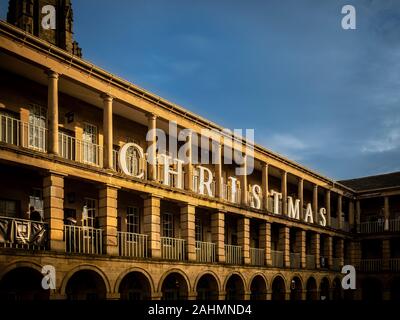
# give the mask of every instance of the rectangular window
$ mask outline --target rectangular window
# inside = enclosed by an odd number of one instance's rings
[[[127,210],[127,232],[140,234],[140,220],[139,209],[136,207],[128,207]]]
[[[29,147],[32,148],[37,149],[41,151],[46,151],[46,132],[47,114],[47,110],[45,107],[38,105],[30,105],[29,122]]]
[[[95,227],[95,222],[97,205],[97,201],[94,199],[89,198],[85,198],[84,201],[84,206],[82,215],[83,226],[91,227]]]
[[[164,212],[162,216],[162,236],[164,237],[168,237],[172,238],[174,236],[173,219],[173,215],[172,213]]]
[[[39,212],[41,215],[42,219],[44,218],[43,209],[43,194],[42,189],[37,188],[33,188],[29,197],[29,208],[34,206],[34,210]]]
[[[0,199],[0,216],[13,218],[17,217],[18,205],[18,201],[2,199]]]
[[[203,230],[202,226],[201,219],[197,218],[195,218],[195,240],[198,241],[203,241]]]
[[[98,158],[97,133],[97,126],[87,123],[84,124],[82,139],[83,149],[83,158],[84,162],[93,163],[93,164],[97,164]]]

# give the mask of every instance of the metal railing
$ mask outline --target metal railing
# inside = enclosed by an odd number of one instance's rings
[[[243,260],[242,257],[242,247],[240,246],[225,244],[225,262],[229,264],[241,265]]]
[[[390,259],[389,260],[389,267],[391,271],[395,271],[400,272],[400,258],[392,258]]]
[[[335,271],[340,271],[342,266],[342,262],[343,263],[341,258],[334,258],[336,257],[332,258],[332,262],[331,269]]]
[[[78,226],[64,225],[65,247],[65,251],[71,253],[96,254],[103,254],[102,241],[102,230],[97,228],[82,226]]]
[[[146,235],[134,233],[126,232],[117,232],[118,241],[119,255],[122,256],[138,258],[148,258],[148,236]]]
[[[383,232],[384,230],[384,222],[383,220],[381,221],[365,222],[361,222],[359,226],[359,229],[361,233],[374,233]]]
[[[271,250],[272,266],[275,267],[282,267],[284,266],[283,251],[279,251]]]
[[[378,272],[382,270],[382,259],[361,259],[360,267],[361,271],[370,272]]]
[[[348,232],[350,232],[350,223],[348,221],[344,221],[342,226],[342,230]]]
[[[86,142],[81,140],[76,139],[76,138],[61,132],[59,132],[59,156],[66,159],[71,160],[78,162],[102,167],[103,163],[103,148],[99,145],[90,142]]]
[[[290,253],[290,264],[291,268],[301,268],[301,254],[299,253]]]
[[[251,265],[260,266],[266,265],[265,264],[265,251],[264,249],[256,248],[250,248],[250,261]]]
[[[0,216],[0,248],[28,249],[29,250],[47,250],[48,231],[48,227],[47,223],[39,222],[28,220],[8,217]]]
[[[8,116],[4,115],[0,115],[0,142],[31,149],[38,151],[45,152],[47,151],[47,143],[48,131],[46,127],[31,124],[23,122],[18,119]]]
[[[208,242],[196,241],[195,245],[196,247],[196,261],[204,263],[212,263],[216,262],[216,247],[215,243]]]
[[[173,260],[177,260],[181,261],[185,260],[185,240],[181,239],[166,237],[161,237],[161,248],[162,258],[164,259]]]
[[[393,232],[400,231],[400,220],[399,218],[397,219],[390,219],[389,222],[389,231]]]
[[[339,225],[338,219],[334,217],[329,218],[331,219],[331,227],[337,229],[338,229]]]
[[[306,255],[306,265],[307,269],[315,269],[316,267],[316,259],[315,255]]]

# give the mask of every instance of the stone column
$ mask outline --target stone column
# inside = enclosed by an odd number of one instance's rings
[[[335,255],[339,260],[339,264],[341,268],[344,264],[344,240],[343,238],[339,238],[338,240],[337,238],[336,249]]]
[[[50,172],[43,180],[43,190],[44,212],[44,221],[48,223],[48,235],[50,250],[55,251],[65,252],[64,231],[64,175],[58,174],[54,172]]]
[[[356,240],[350,243],[350,259],[351,263],[356,269],[359,268],[360,264],[361,256],[361,246],[360,241]]]
[[[161,258],[160,228],[160,198],[150,195],[144,200],[144,211],[143,218],[144,222],[143,225],[144,233],[148,235],[148,245],[150,257],[155,258]]]
[[[156,115],[152,114],[147,114],[148,122],[147,144],[148,150],[148,155],[147,162],[148,160],[147,176],[148,180],[153,180],[153,181],[157,179],[157,165],[156,142],[156,119],[157,119]]]
[[[186,143],[188,147],[187,152],[187,162],[185,166],[185,189],[189,191],[193,191],[193,174],[192,155],[192,133],[187,136],[187,138]]]
[[[313,199],[312,206],[314,217],[314,223],[318,223],[319,219],[318,218],[318,185],[315,184],[313,187]]]
[[[304,179],[299,177],[298,180],[298,198],[300,201],[300,217],[302,221],[304,217],[304,183]]]
[[[327,222],[327,226],[331,226],[331,192],[330,190],[326,190],[325,197],[326,214]]]
[[[267,210],[269,209],[268,206],[269,185],[268,172],[268,165],[267,163],[263,163],[262,166],[262,188],[263,206],[264,209]]]
[[[211,226],[212,242],[215,243],[216,247],[216,257],[218,262],[223,263],[225,262],[225,213],[220,211],[212,213],[211,218]]]
[[[250,264],[250,219],[246,217],[242,217],[238,219],[238,243],[242,248],[242,253],[243,263],[246,264]]]
[[[261,249],[264,249],[265,257],[265,262],[266,266],[271,266],[272,264],[271,249],[271,223],[267,222],[263,222],[265,223],[260,224],[260,245]]]
[[[48,100],[49,126],[49,130],[48,141],[49,143],[48,148],[48,152],[56,155],[59,153],[58,138],[58,80],[59,74],[51,70],[47,70],[48,80]]]
[[[320,234],[318,233],[313,233],[312,236],[311,240],[312,244],[312,253],[315,257],[316,266],[315,266],[317,269],[320,268]]]
[[[357,200],[356,203],[356,210],[355,225],[358,233],[360,231],[360,227],[361,213],[361,207],[360,200]]]
[[[215,196],[220,199],[222,199],[223,195],[222,176],[222,145],[220,144],[219,143],[216,149],[216,153],[215,160],[216,158],[215,169],[215,181],[216,185],[215,188],[216,194]]]
[[[338,194],[337,203],[337,213],[338,225],[338,229],[340,229],[340,231],[343,227],[343,219],[342,214],[343,216],[342,203],[342,195],[340,194]]]
[[[353,230],[355,225],[354,208],[354,202],[353,200],[349,200],[349,220],[350,230]]]
[[[99,223],[99,227],[103,230],[103,252],[105,251],[109,255],[118,255],[117,227],[117,200],[118,188],[110,185],[106,185],[100,188],[99,193],[99,215],[98,219]]]
[[[285,269],[290,267],[290,228],[286,226],[282,226],[279,230],[279,246],[278,250],[283,252],[283,261]]]
[[[383,259],[382,263],[382,267],[384,271],[389,271],[390,267],[389,265],[389,261],[391,256],[390,249],[390,240],[388,239],[383,239],[382,242],[382,259]]]
[[[283,215],[287,215],[287,172],[283,170],[281,172],[281,184],[282,202],[282,213]]]
[[[103,133],[104,137],[103,142],[104,146],[103,147],[103,155],[104,159],[103,166],[106,169],[113,169],[113,109],[112,102],[113,98],[107,94],[102,94],[101,97],[103,100]]]
[[[247,155],[244,155],[243,158],[244,163],[243,161],[244,174],[240,176],[241,194],[241,204],[244,205],[248,205],[248,194],[247,175]]]
[[[306,268],[306,231],[304,230],[298,230],[296,233],[296,240],[295,238],[296,244],[296,252],[299,253],[300,253],[300,267],[302,268]]]
[[[389,198],[390,197],[386,196],[384,198],[384,229],[385,231],[389,231],[389,227],[390,211]]]
[[[327,235],[325,239],[325,252],[327,260],[326,263],[326,267],[328,267],[328,268],[332,266],[333,252],[333,240],[332,236]]]
[[[186,241],[186,256],[189,261],[196,261],[195,240],[195,206],[189,204],[185,204],[185,205],[181,207],[181,227],[183,239]]]

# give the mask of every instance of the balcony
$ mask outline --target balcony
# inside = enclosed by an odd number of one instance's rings
[[[82,226],[77,226],[65,225],[64,227],[65,247],[65,251],[69,253],[92,254],[103,254],[102,245],[102,230],[97,228]]]
[[[283,251],[279,251],[271,250],[272,266],[274,267],[278,267],[282,268],[284,266]]]
[[[242,264],[242,248],[241,246],[231,245],[225,244],[225,262],[229,264],[240,265]]]
[[[181,239],[174,238],[168,237],[161,237],[161,255],[163,259],[184,261],[185,259],[185,240]]]
[[[28,220],[6,217],[0,216],[0,248],[9,248],[33,250],[46,250],[47,248],[48,227],[46,223],[39,222]]]
[[[118,232],[117,235],[118,241],[119,255],[122,256],[136,258],[148,258],[148,236],[146,235],[134,233],[126,232]]]
[[[102,147],[96,144],[79,140],[71,136],[61,132],[59,132],[59,156],[65,159],[74,161],[95,166],[102,167],[103,165],[103,151]]]
[[[389,222],[389,231],[392,232],[396,232],[400,231],[400,218],[396,218],[398,219],[390,219]]]
[[[359,226],[360,233],[374,233],[383,232],[384,230],[384,222],[383,220],[381,221],[365,222],[361,222]]]
[[[260,266],[261,266],[265,265],[265,251],[264,249],[256,248],[250,248],[250,261],[251,265]]]
[[[393,271],[400,272],[400,258],[392,258],[390,259],[389,260],[389,267],[391,271]]]
[[[332,264],[331,269],[335,271],[340,271],[342,267],[342,259],[340,258],[334,258],[336,257],[332,258]]]
[[[382,259],[361,259],[360,268],[361,271],[368,272],[377,272],[382,271]]]
[[[293,268],[301,268],[301,254],[299,253],[290,253],[290,267]]]
[[[339,227],[338,219],[334,217],[331,217],[331,227],[335,229],[338,229]]]
[[[215,243],[196,241],[196,261],[203,263],[212,263],[216,262],[216,247]]]
[[[47,152],[47,143],[48,131],[45,127],[31,124],[23,122],[15,118],[8,116],[4,115],[0,115],[0,142],[1,142],[21,147],[31,149],[42,152]]]
[[[306,255],[306,265],[307,269],[315,269],[316,267],[316,260],[315,255]]]

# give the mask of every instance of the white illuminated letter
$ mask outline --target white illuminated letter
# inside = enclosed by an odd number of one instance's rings
[[[300,200],[298,199],[296,199],[293,205],[293,198],[289,196],[288,199],[288,216],[289,218],[300,219],[300,208],[299,210],[300,204]]]
[[[54,6],[52,5],[46,5],[42,7],[42,14],[47,14],[42,18],[41,23],[43,29],[47,30],[52,29],[52,30],[56,29],[56,10]]]
[[[304,219],[305,222],[309,222],[313,223],[314,221],[312,209],[312,207],[310,203],[308,203],[306,209],[306,211]]]
[[[324,208],[320,208],[319,213],[320,219],[319,224],[322,226],[326,226],[326,216],[325,218],[326,213],[326,209]]]
[[[205,194],[205,190],[209,196],[213,196],[212,194],[211,185],[213,177],[212,172],[207,168],[202,166],[198,166],[199,172],[199,194]],[[205,174],[207,171],[208,179],[209,180],[205,180]]]
[[[122,172],[127,175],[133,176],[136,178],[144,178],[144,174],[143,167],[139,174],[135,176],[130,172],[129,171],[127,167],[127,152],[129,148],[133,148],[137,153],[139,157],[139,161],[144,158],[144,156],[143,149],[138,145],[134,143],[127,143],[120,149],[119,154],[119,166]]]
[[[273,213],[278,214],[280,214],[281,213],[279,209],[279,200],[283,199],[282,198],[282,193],[279,193],[272,189],[271,194],[273,198]]]
[[[261,209],[261,201],[260,197],[261,191],[261,187],[258,185],[253,185],[251,191],[253,199],[252,199],[253,201],[251,203],[251,207],[258,209]]]
[[[231,182],[231,197],[230,201],[234,203],[236,202],[237,185],[237,178],[233,177],[228,177],[228,178]]]
[[[159,157],[162,160],[160,161],[163,165],[163,184],[169,186],[171,186],[170,175],[175,175],[177,180],[175,187],[183,189],[182,188],[182,181],[183,171],[182,167],[183,165],[183,161],[178,159],[176,159],[172,160],[172,157],[164,154],[160,154]],[[176,168],[176,170],[171,169],[171,165],[174,165]]]
[[[350,265],[344,265],[342,268],[341,273],[346,274],[342,279],[341,285],[342,283],[342,288],[345,290],[351,289],[355,290],[356,288],[356,271],[354,266]]]

